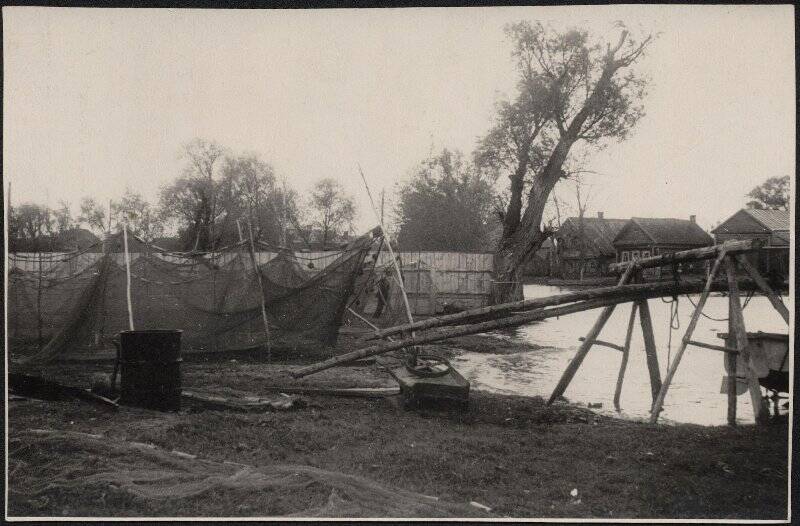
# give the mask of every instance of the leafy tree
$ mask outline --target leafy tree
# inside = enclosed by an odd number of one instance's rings
[[[163,187],[161,192],[160,205],[164,218],[178,223],[180,236],[186,250],[210,251],[219,244],[220,232],[214,230],[214,224],[225,212],[218,199],[220,185],[214,179],[225,150],[215,142],[202,139],[195,139],[184,146],[183,151],[186,162],[183,175],[170,185]]]
[[[523,21],[507,26],[506,31],[513,43],[512,55],[516,61],[518,76],[517,93],[513,101],[499,103],[495,125],[479,143],[475,153],[475,162],[484,170],[508,177],[508,202],[502,215],[503,233],[493,261],[496,284],[492,301],[500,302],[521,298],[520,276],[522,265],[550,234],[547,228],[542,229],[542,216],[550,195],[557,183],[569,175],[568,164],[574,146],[590,149],[603,148],[611,140],[623,140],[644,113],[640,102],[645,93],[646,79],[627,69],[637,61],[651,41],[649,36],[640,42],[635,41],[621,25],[621,35],[616,45],[593,43],[587,31],[575,29],[559,32],[540,24]]]
[[[107,212],[107,208],[91,197],[82,198],[80,206],[81,212],[77,220],[99,235],[108,231],[121,232],[123,224],[128,224],[128,232],[150,241],[164,233],[164,221],[157,209],[147,201],[138,193],[128,189],[120,199],[110,201],[110,217]]]
[[[220,225],[221,230],[228,236],[227,242],[238,240],[238,228],[235,224],[237,219],[250,220],[252,224],[254,238],[274,244],[286,245],[284,237],[290,217],[298,217],[297,194],[285,185],[278,186],[273,168],[254,154],[247,154],[224,158],[218,201],[225,213]]]
[[[97,234],[101,234],[106,231],[110,230],[111,226],[104,207],[92,197],[84,197],[80,203],[80,214],[77,219],[79,223],[84,225]]]
[[[27,203],[12,208],[9,220],[10,251],[28,251],[35,252],[55,249],[53,236],[56,231],[56,223],[53,213],[48,207],[36,204]]]
[[[442,250],[465,251],[486,249],[492,227],[492,202],[493,196],[492,181],[465,161],[462,152],[445,150],[422,162],[409,181],[401,187],[396,212],[399,225],[398,242],[403,248],[417,250]]]
[[[307,243],[310,239],[310,232],[315,229],[319,234],[319,240],[324,251],[330,243],[353,231],[352,223],[355,217],[356,210],[353,198],[346,194],[340,183],[331,178],[323,178],[314,185],[309,198],[307,212],[309,220],[308,225],[302,226],[302,221],[295,221]]]
[[[789,185],[789,175],[781,177],[774,177],[768,178],[765,182],[751,190],[746,196],[752,199],[745,206],[755,209],[771,209],[788,210],[790,202]]]

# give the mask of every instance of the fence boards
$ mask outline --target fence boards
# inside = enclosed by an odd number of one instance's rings
[[[473,253],[418,251],[396,253],[402,261],[405,284],[413,314],[426,315],[440,313],[445,303],[466,309],[488,305],[492,286],[491,272],[492,266],[492,253]],[[339,251],[295,252],[295,256],[304,269],[313,272],[322,270],[341,255]],[[9,267],[29,272],[38,272],[39,259],[36,253],[9,254]],[[99,260],[101,253],[85,253],[72,259],[68,268],[70,275],[80,271]],[[42,253],[42,272],[46,273],[57,263],[70,258],[70,253]],[[258,265],[265,264],[276,256],[276,252],[255,252]],[[378,257],[378,266],[391,264],[390,254],[383,250]],[[163,259],[175,262],[185,261],[181,256],[160,254],[153,254]],[[216,256],[216,264],[225,264],[234,254],[220,254]],[[111,255],[122,265],[124,255],[116,253]],[[131,253],[132,264],[140,256],[136,253]]]

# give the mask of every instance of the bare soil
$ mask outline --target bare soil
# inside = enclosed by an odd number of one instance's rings
[[[28,429],[68,430],[103,436],[111,440],[152,444],[167,451],[176,450],[215,462],[233,462],[255,466],[294,464],[359,476],[386,486],[435,497],[487,516],[506,517],[787,519],[787,421],[765,426],[717,427],[649,425],[600,416],[562,402],[547,407],[542,399],[493,395],[472,391],[468,411],[438,408],[405,411],[397,398],[348,398],[304,395],[305,406],[296,410],[245,414],[185,407],[179,412],[163,413],[128,406],[115,413],[81,401],[12,400],[9,407],[9,438],[21,438]],[[208,491],[199,498],[146,498],[117,491],[75,478],[72,491],[44,487],[35,497],[10,492],[10,516],[207,516],[230,517],[261,516],[288,513],[320,492],[313,484],[272,503],[251,493]],[[315,358],[311,355],[272,364],[254,354],[199,360],[188,357],[182,368],[184,387],[259,395],[269,386],[380,387],[397,385],[378,365],[339,367],[297,381],[288,376],[288,369]],[[9,488],[43,472],[49,473],[70,459],[70,450],[53,450],[49,455],[35,454],[17,442],[9,451]],[[47,378],[88,388],[93,373],[112,371],[109,363],[52,364],[39,370]],[[471,338],[437,349],[446,355],[458,346],[486,349],[488,339]],[[468,504],[471,500],[491,508],[489,513]],[[92,474],[93,466],[84,467],[85,474]]]

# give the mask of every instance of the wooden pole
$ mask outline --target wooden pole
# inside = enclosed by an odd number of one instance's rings
[[[724,360],[725,369],[728,379],[727,386],[727,422],[729,426],[736,426],[737,410],[737,366],[738,356],[731,353],[726,353]],[[733,323],[733,308],[732,303],[729,299],[728,312],[728,337],[725,343],[727,347],[736,347],[735,330]]]
[[[683,281],[677,284],[670,282],[643,283],[619,285],[582,290],[545,297],[517,301],[472,309],[458,313],[429,318],[412,323],[382,329],[369,337],[369,339],[379,339],[386,336],[414,330],[423,330],[438,327],[461,324],[475,321],[483,318],[507,315],[517,311],[525,311],[579,301],[600,298],[629,295],[633,293],[641,293],[643,298],[647,296],[670,295],[677,293],[699,292],[703,290],[705,282],[696,281]],[[715,284],[713,289],[727,290]]]
[[[758,271],[743,254],[736,255],[736,260],[740,265],[748,274],[767,297],[773,306],[779,313],[787,324],[789,323],[789,311],[785,304],[783,304],[765,279],[761,275]]]
[[[760,385],[753,369],[752,357],[749,351],[746,330],[736,277],[736,271],[734,262],[730,257],[726,257],[725,262],[727,278],[729,289],[729,309],[730,315],[729,324],[734,336],[736,347],[745,365],[745,372],[756,424],[764,423],[768,414],[762,396]]]
[[[129,330],[133,331],[134,327],[132,310],[131,289],[130,257],[128,245],[127,228],[127,223],[123,221],[123,235],[126,270],[126,292],[128,316],[129,326]]]
[[[271,341],[269,325],[266,310],[266,303],[260,271],[256,260],[251,222],[248,216],[249,248],[249,252],[255,274],[256,274],[260,297],[261,314],[266,338],[267,350],[267,355],[268,359],[271,359]]]
[[[646,268],[670,265],[676,263],[717,258],[720,252],[724,252],[729,254],[746,252],[758,249],[763,246],[763,242],[759,240],[749,240],[727,241],[721,244],[711,246],[665,254],[638,259],[632,262],[618,263],[609,264],[609,272],[620,272],[633,265],[639,269]]]
[[[622,356],[613,402],[616,410],[620,412],[620,401],[622,386],[627,365],[634,324],[636,318],[637,304],[634,302],[631,307],[631,312],[627,329],[625,341],[622,352]]]
[[[654,403],[662,386],[659,363],[658,360],[652,321],[648,300],[640,300],[636,302],[638,308],[643,337],[646,360],[650,381],[652,401]]]
[[[721,250],[718,255],[709,274],[705,287],[700,297],[697,305],[693,313],[686,331],[671,364],[668,364],[668,370],[662,386],[660,390],[651,412],[651,424],[656,422],[663,407],[663,403],[670,384],[676,372],[681,359],[699,319],[710,292],[713,280],[719,270],[720,266],[726,255],[725,251]]]
[[[395,342],[383,342],[348,353],[314,364],[301,368],[291,373],[294,378],[303,377],[337,365],[370,356],[384,353],[413,345],[425,344],[457,337],[511,327],[516,327],[540,320],[608,306],[613,304],[634,301],[634,297],[619,297],[592,300],[563,306],[526,312],[518,315],[505,317],[501,319],[425,332],[419,335],[402,339]]]
[[[601,313],[593,326],[579,347],[574,357],[569,363],[558,383],[551,395],[547,403],[549,405],[562,395],[566,389],[580,366],[586,355],[591,348],[604,326],[614,311],[615,304],[610,304]],[[619,281],[618,286],[624,285],[631,279],[635,266],[628,266]]]
[[[413,317],[408,298],[406,293],[400,268],[389,238],[382,219],[377,210],[371,193],[363,171],[359,164],[358,168],[366,189],[371,205],[373,212],[380,224],[382,233],[386,238],[386,245],[391,258],[396,274],[396,280],[399,285],[406,312],[407,318],[409,323],[413,324]],[[416,361],[415,354],[416,353],[412,352],[412,364]],[[414,338],[414,331],[410,330],[411,337]]]

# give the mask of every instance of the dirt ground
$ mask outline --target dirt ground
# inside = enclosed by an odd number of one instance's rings
[[[305,509],[313,503],[349,498],[313,481],[281,493],[272,485],[257,492],[212,486],[184,496],[158,496],[127,491],[120,484],[98,483],[98,473],[107,477],[108,466],[125,460],[123,444],[146,444],[167,452],[178,451],[186,463],[170,470],[191,470],[191,463],[208,462],[218,470],[233,463],[264,469],[278,465],[303,466],[359,478],[360,484],[374,484],[405,499],[430,499],[450,508],[409,508],[408,515],[428,516],[434,513],[488,517],[701,518],[786,519],[787,502],[787,420],[766,426],[717,427],[649,425],[603,417],[561,401],[548,408],[540,398],[507,397],[472,391],[468,410],[427,408],[410,411],[403,409],[397,396],[370,399],[302,395],[303,406],[292,410],[245,413],[211,410],[185,405],[180,412],[160,412],[128,407],[115,412],[81,401],[14,400],[9,404],[9,516],[196,516],[243,517],[281,515]],[[287,370],[314,359],[313,355],[272,364],[251,355],[187,358],[182,367],[184,387],[256,395],[269,386],[354,387],[391,387],[397,384],[376,364],[335,368],[300,380],[292,380]],[[73,363],[48,366],[38,371],[50,379],[88,388],[93,374],[112,371],[109,363]],[[116,453],[90,453],[68,441],[31,443],[38,430],[66,431],[90,434],[96,442],[114,444]],[[475,337],[438,350],[452,354],[455,345],[485,349],[485,341]],[[369,516],[401,511],[378,508],[340,508]],[[82,458],[88,458],[67,472],[63,466]],[[140,479],[153,476],[137,472]]]

